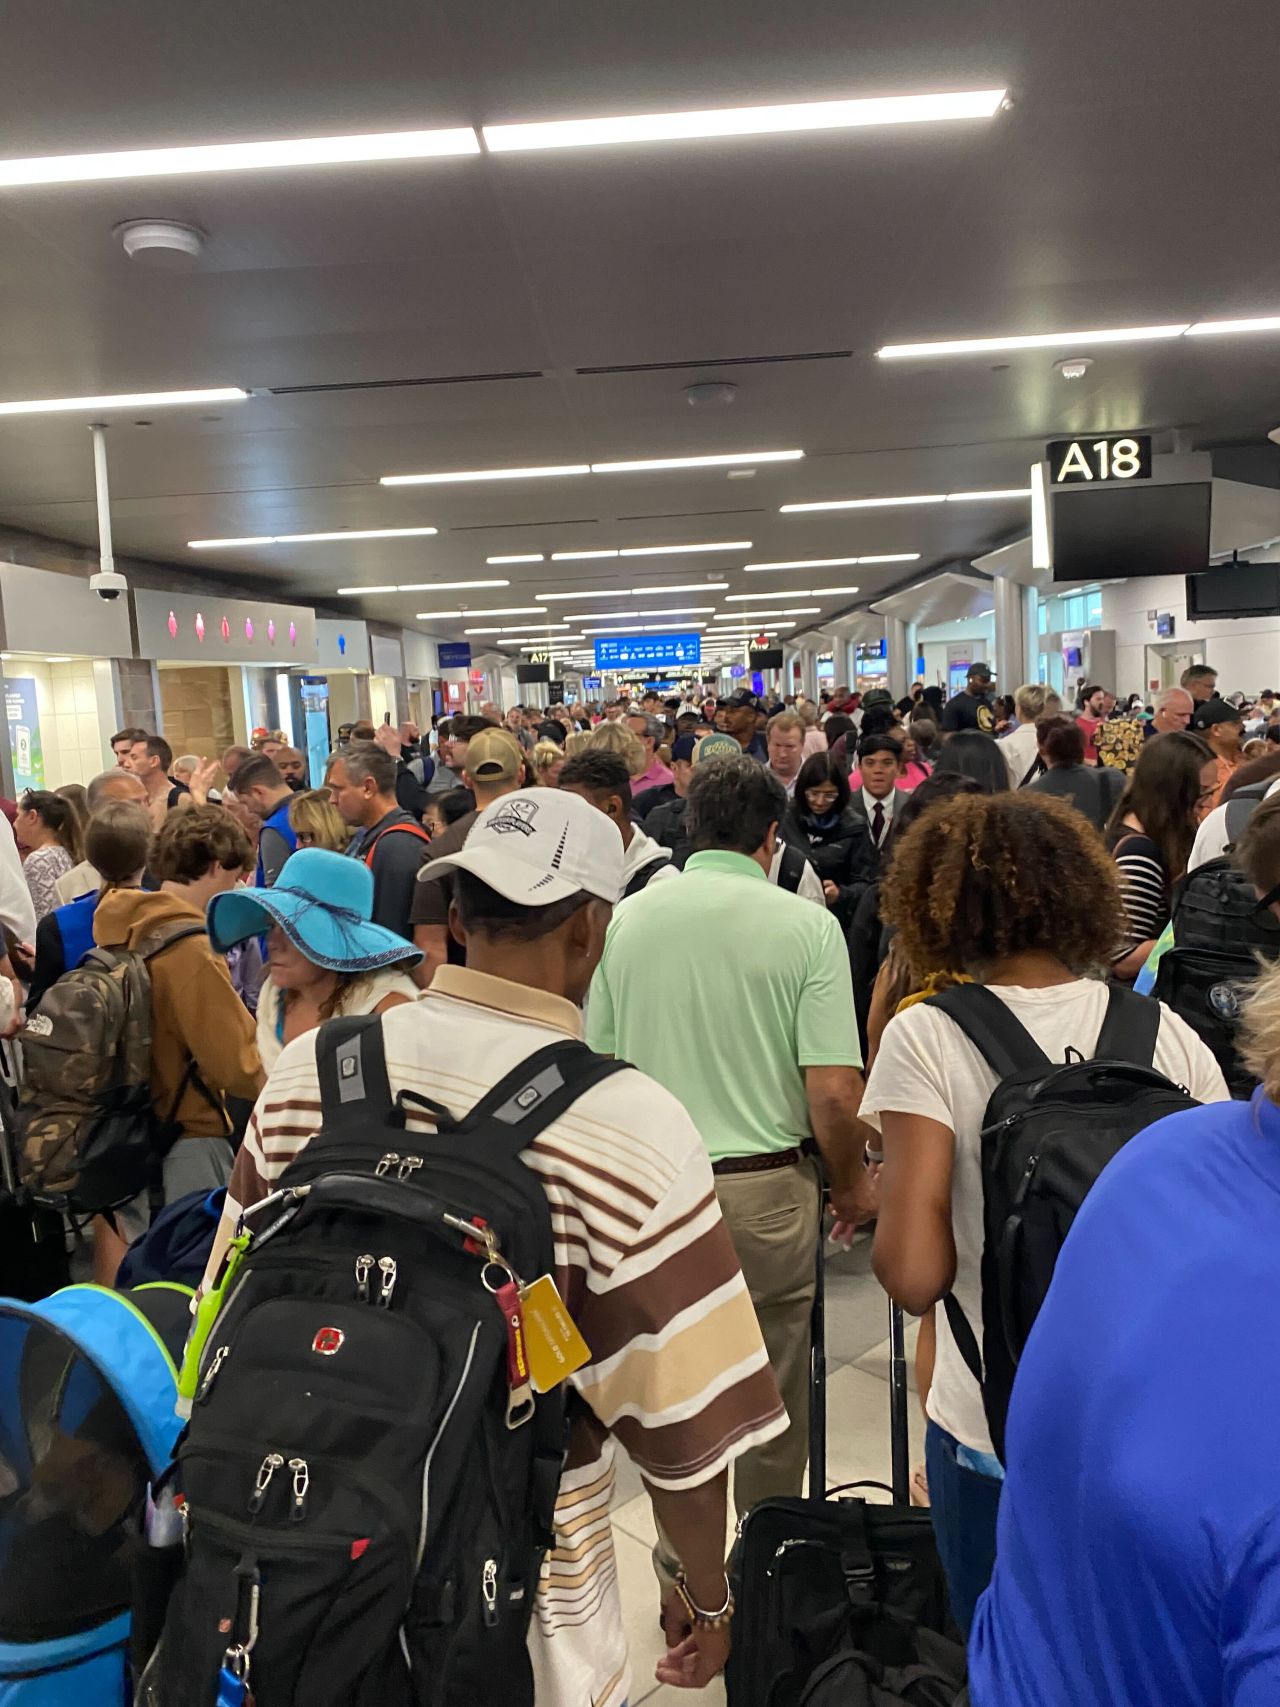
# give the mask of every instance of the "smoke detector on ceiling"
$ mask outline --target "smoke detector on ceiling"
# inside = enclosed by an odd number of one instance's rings
[[[698,382],[684,388],[684,396],[689,406],[697,408],[730,406],[735,402],[738,388],[732,382],[720,381],[716,382]]]
[[[1093,364],[1091,358],[1085,357],[1065,359],[1055,365],[1063,380],[1077,380],[1083,378]]]
[[[196,226],[175,221],[155,219],[138,219],[124,222],[114,228],[128,258],[147,264],[169,264],[185,262],[199,256],[207,240],[206,233]]]

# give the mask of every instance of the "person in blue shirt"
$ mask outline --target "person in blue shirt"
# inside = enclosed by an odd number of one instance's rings
[[[293,792],[271,757],[256,755],[238,766],[235,781],[235,794],[261,816],[262,823],[259,833],[255,883],[260,888],[275,883],[284,864],[297,847],[297,838],[289,819],[289,808],[294,798]]]
[[[1247,999],[1240,1030],[1241,1058],[1261,1082],[1251,1102],[1215,1102],[1159,1122],[1134,1138],[1100,1177],[1071,1231],[1019,1368],[1008,1419],[1006,1479],[999,1513],[995,1575],[977,1611],[969,1650],[972,1707],[1275,1707],[1280,1700],[1280,1311],[1280,965],[1263,972]],[[1255,815],[1238,857],[1262,898],[1280,881],[1280,803]]]

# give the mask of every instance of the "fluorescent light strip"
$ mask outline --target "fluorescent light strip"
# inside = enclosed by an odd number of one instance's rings
[[[553,477],[590,474],[590,465],[582,464],[429,473],[383,476],[379,483],[384,486],[431,484]]]
[[[150,178],[254,170],[368,163],[479,154],[478,138],[471,127],[398,132],[160,148],[0,160],[0,188]]]
[[[146,407],[150,408],[245,401],[250,394],[240,388],[223,387],[192,390],[183,390],[0,402],[0,416],[14,416],[53,413],[71,413]]]
[[[1004,88],[901,96],[878,97],[485,126],[481,130],[486,148],[493,153],[676,140],[685,140],[942,121],[993,118],[1007,98]]]
[[[553,552],[551,556],[551,561],[573,561],[617,558],[620,554],[617,548],[607,548],[575,551]]]
[[[619,629],[615,626],[604,628],[589,628],[583,630],[584,635],[627,633],[641,633],[675,631],[693,631],[705,628],[707,624],[700,622],[690,622],[686,623],[670,622],[672,623],[647,624],[631,629]]]
[[[490,580],[442,581],[423,583],[341,587],[335,590],[339,596],[359,596],[374,594],[453,590],[468,590],[493,588],[510,586],[510,581],[503,579]]]
[[[776,608],[750,612],[730,612],[713,619],[716,623],[740,623],[745,616],[757,616],[763,618],[773,618],[790,615],[801,615],[818,614],[821,607],[808,607]]]
[[[883,359],[901,359],[1065,347],[1084,349],[1091,345],[1176,339],[1185,336],[1233,335],[1280,331],[1280,316],[1260,316],[1248,318],[1140,327],[949,340],[883,346],[876,354]]]
[[[355,541],[372,539],[434,536],[439,531],[433,527],[423,527],[336,531],[236,538],[220,538],[191,540],[187,542],[188,549],[196,550],[268,545]]]
[[[494,566],[538,562],[543,562],[545,558],[543,553],[526,553],[492,556],[486,557],[486,564]]]
[[[716,467],[801,460],[805,454],[801,449],[789,450],[700,455],[685,457],[629,460],[591,464],[591,473],[596,474],[707,467]]]
[[[652,585],[627,589],[598,589],[574,592],[540,592],[535,595],[538,599],[546,602],[609,598],[640,597],[695,592],[700,593],[727,589],[729,582],[707,581],[698,583],[657,586]]]
[[[918,561],[921,554],[912,552],[868,555],[859,557],[813,560],[792,560],[744,564],[744,571],[750,573],[781,571],[803,568],[849,566]]]
[[[545,606],[536,605],[520,607],[500,607],[492,609],[416,612],[416,620],[468,620],[480,617],[514,614],[545,614]]]
[[[528,634],[534,630],[535,625],[526,623],[504,626],[467,629],[463,632],[467,635],[478,634]],[[563,626],[567,627],[571,625],[566,622]]]
[[[618,555],[625,558],[750,550],[752,546],[752,541],[736,541],[732,542],[712,542],[692,544],[623,548]]]
[[[726,603],[746,602],[782,599],[795,596],[823,597],[858,593],[860,589],[856,586],[836,587],[801,589],[791,588],[746,594],[726,594]]]
[[[598,621],[610,621],[623,619],[693,615],[710,615],[716,610],[714,606],[663,608],[644,611],[639,610],[610,613],[580,613],[567,620],[573,622]]]
[[[943,504],[949,502],[964,502],[1030,498],[1030,488],[1017,488],[891,497],[860,498],[788,504],[780,507],[780,513],[789,514],[821,511],[850,510]],[[882,557],[868,557],[858,560],[862,563],[913,560],[920,554],[892,555]]]

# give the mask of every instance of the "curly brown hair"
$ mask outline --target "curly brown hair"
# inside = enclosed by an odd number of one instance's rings
[[[1071,970],[1082,973],[1107,965],[1123,937],[1123,911],[1116,867],[1080,813],[1055,798],[1020,791],[991,795],[960,794],[927,810],[898,846],[882,890],[882,917],[895,927],[912,972],[921,980],[934,972],[976,972],[995,961],[1029,950],[1053,955]]]
[[[214,862],[226,870],[249,870],[254,862],[253,848],[248,836],[230,812],[220,806],[206,805],[171,812],[158,833],[152,850],[151,871],[160,882],[190,883],[202,877]]]

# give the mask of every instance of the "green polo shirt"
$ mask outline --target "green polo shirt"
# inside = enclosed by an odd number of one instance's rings
[[[811,1136],[803,1069],[813,1066],[861,1066],[847,947],[835,918],[826,910],[774,886],[754,859],[732,852],[712,851],[692,855],[680,880],[650,885],[617,907],[587,1005],[588,1040],[592,1047],[635,1064],[676,1095],[698,1126],[712,1160],[784,1150]]]

